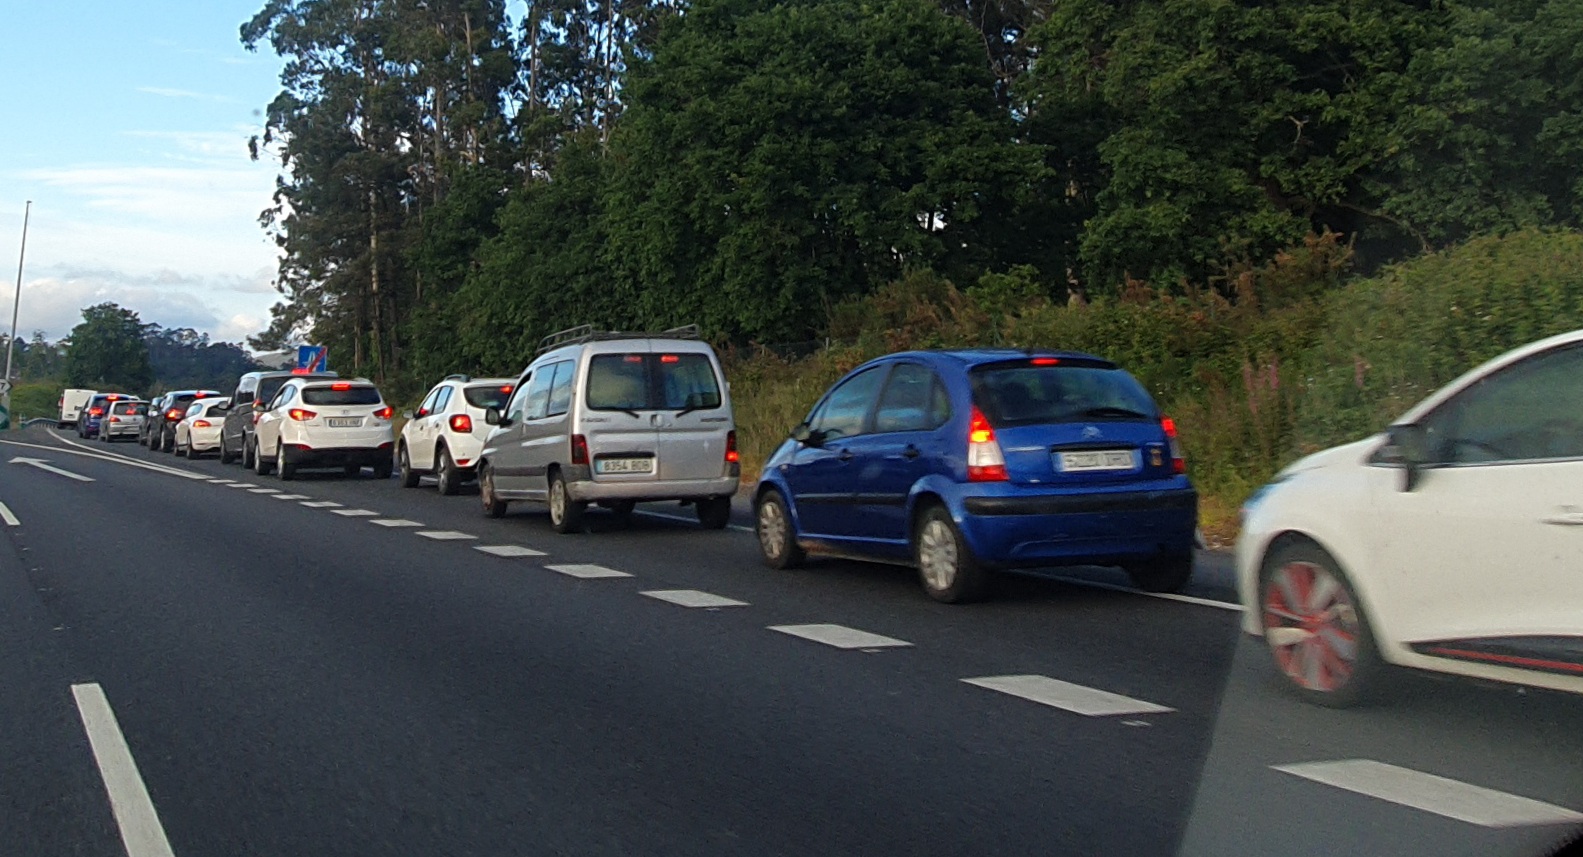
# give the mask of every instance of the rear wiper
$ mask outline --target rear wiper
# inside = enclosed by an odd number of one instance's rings
[[[1126,408],[1106,406],[1086,409],[1080,415],[1087,418],[1117,418],[1150,419],[1150,415]]]

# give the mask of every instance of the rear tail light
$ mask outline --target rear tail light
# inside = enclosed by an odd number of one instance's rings
[[[725,460],[728,463],[739,463],[739,454],[737,444],[737,433],[733,430],[728,432],[726,441]]]
[[[459,433],[470,434],[473,430],[473,424],[470,416],[466,414],[458,414],[451,417],[449,421],[450,427],[453,431]]]
[[[192,424],[192,428],[208,428],[212,427],[212,423],[204,419],[197,419]]]
[[[387,420],[391,419],[393,415],[393,410],[392,406],[387,405],[373,412],[373,416],[378,419]]]
[[[104,412],[102,408],[98,407],[92,407],[89,412],[91,416],[101,416]]]
[[[1167,445],[1171,461],[1171,466],[1173,474],[1184,474],[1186,470],[1184,458],[1178,437],[1178,431],[1174,420],[1169,417],[1162,417],[1160,422],[1167,439]]]
[[[109,422],[114,423],[118,423],[121,421],[119,417],[113,416],[109,418]]]
[[[976,405],[971,411],[967,455],[967,477],[970,482],[1008,481],[1008,477],[1003,454],[992,427]]]
[[[288,411],[288,415],[292,420],[305,421],[311,420],[317,417],[317,413],[309,410],[298,408],[293,408]]]
[[[574,434],[571,439],[571,463],[575,465],[587,465],[589,462],[589,451],[586,437],[581,434]]]
[[[184,417],[184,412],[179,409],[171,409],[166,412],[166,418],[174,421],[178,421]]]

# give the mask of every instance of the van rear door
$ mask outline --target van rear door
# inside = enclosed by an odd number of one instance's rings
[[[657,414],[651,410],[651,353],[646,342],[623,342],[619,351],[591,354],[588,359],[582,407],[575,431],[581,432],[587,441],[594,480],[601,482],[652,482],[664,464],[657,445]]]
[[[684,348],[678,343],[656,342],[650,363],[653,404],[656,410],[653,418],[659,461],[658,480],[663,481],[716,479],[729,474],[726,455],[729,433],[734,429],[732,413],[719,365],[712,352],[700,349],[696,343]]]

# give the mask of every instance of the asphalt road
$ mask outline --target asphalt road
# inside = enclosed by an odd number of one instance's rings
[[[764,570],[748,532],[703,532],[675,507],[655,507],[626,527],[592,514],[589,534],[555,536],[542,513],[527,506],[498,521],[482,517],[475,494],[450,499],[388,480],[309,474],[289,483],[226,466],[29,430],[0,435],[0,500],[18,522],[0,532],[0,854],[401,855],[1539,854],[1568,830],[1566,810],[1583,810],[1583,699],[1403,676],[1399,697],[1378,708],[1338,713],[1305,706],[1281,692],[1258,646],[1238,636],[1226,558],[1206,554],[1189,601],[1143,597],[1110,570],[1071,572],[1062,579],[1006,577],[989,603],[951,608],[925,599],[907,569],[827,561],[793,573]],[[1367,795],[1275,767],[1361,760],[1408,772],[1405,783]],[[842,649],[813,640],[832,626],[873,635]],[[1056,708],[984,686],[1055,694]],[[1449,778],[1424,793],[1412,793],[1414,774]],[[703,593],[741,603],[688,608]]]

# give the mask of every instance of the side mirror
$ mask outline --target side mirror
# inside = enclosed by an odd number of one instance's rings
[[[403,418],[407,420],[411,420],[415,418],[414,412],[410,410],[407,410],[402,413]]]
[[[823,432],[811,429],[809,424],[805,421],[794,428],[790,435],[791,438],[806,446],[816,448],[822,446],[824,438]]]
[[[492,426],[498,426],[503,425],[503,420],[500,412],[497,408],[491,407],[486,409],[485,414],[485,423]]]
[[[1405,492],[1413,491],[1421,478],[1423,469],[1429,460],[1426,435],[1423,426],[1412,424],[1390,426],[1387,430],[1387,442],[1380,452],[1381,462],[1400,465],[1403,471],[1401,490]]]

